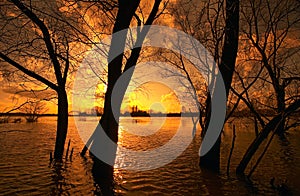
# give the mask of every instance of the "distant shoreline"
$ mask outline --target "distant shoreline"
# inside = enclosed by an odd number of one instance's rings
[[[0,117],[6,117],[10,116],[8,117],[15,116],[19,116],[17,117],[24,116],[32,116],[32,114],[20,113],[0,113]],[[40,117],[44,116],[57,116],[57,114],[37,114],[35,115]]]
[[[125,114],[121,114],[121,117],[198,117],[198,113],[154,113],[147,115],[141,114],[143,115],[134,114],[136,115],[131,115],[127,113],[123,113]],[[31,116],[31,114],[21,113],[0,113],[0,118],[7,117],[22,117]],[[232,117],[254,117],[253,113],[237,112],[233,114]],[[69,114],[69,117],[89,117],[96,116],[101,117],[101,115],[93,114]],[[36,116],[41,117],[46,117],[57,116],[57,114],[39,114]],[[296,112],[291,116],[300,116],[300,111]],[[269,117],[275,116],[271,113],[269,113],[264,115],[269,116],[271,116]]]
[[[164,116],[171,117],[189,116],[198,116],[198,114],[196,113],[183,113],[185,114],[177,113],[155,113],[147,115],[142,115],[134,114],[136,115],[121,114],[122,117],[128,117],[126,116],[137,117],[166,117]],[[17,117],[30,116],[33,114],[19,113],[0,113],[0,117]],[[99,116],[101,116],[103,115],[91,114],[71,114],[67,115],[71,117],[73,116],[80,117]],[[36,116],[41,117],[53,116],[57,116],[57,114],[36,114]]]

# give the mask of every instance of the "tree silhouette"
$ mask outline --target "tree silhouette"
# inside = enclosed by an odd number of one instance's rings
[[[299,3],[295,1],[288,1],[284,2],[278,1],[249,1],[248,4],[244,4],[242,10],[243,24],[242,32],[246,37],[244,50],[248,52],[247,62],[252,62],[252,66],[256,65],[261,66],[259,74],[254,77],[256,81],[255,90],[264,98],[260,102],[257,97],[253,98],[252,92],[248,89],[245,97],[241,96],[233,89],[234,93],[239,96],[258,120],[262,126],[261,130],[246,151],[236,170],[238,174],[243,174],[249,163],[263,142],[268,138],[269,134],[274,131],[268,142],[263,152],[259,157],[256,163],[248,175],[250,177],[264,155],[272,140],[275,133],[283,137],[285,132],[290,128],[298,125],[297,120],[291,123],[287,120],[291,117],[293,113],[299,109],[300,105],[298,88],[299,80],[297,66],[297,54],[299,54],[299,46],[296,46],[290,41],[296,38],[293,32],[298,29],[299,19],[297,9]],[[270,115],[259,112],[259,108],[267,109]],[[240,80],[244,90],[246,81],[239,75]],[[271,117],[273,112],[276,117]]]
[[[299,3],[295,1],[287,1],[283,2],[279,1],[255,1],[253,0],[243,5],[242,13],[243,19],[243,25],[241,31],[246,37],[248,52],[250,52],[249,61],[254,62],[252,66],[257,65],[261,65],[265,74],[259,76],[258,81],[264,84],[263,93],[266,97],[266,92],[273,91],[268,99],[263,101],[263,103],[257,101],[257,104],[261,105],[265,104],[265,107],[270,110],[274,110],[274,113],[279,114],[283,112],[290,103],[297,98],[295,97],[297,88],[293,87],[293,85],[299,84],[300,79],[297,75],[300,73],[297,69],[297,62],[296,57],[300,52],[299,47],[292,42],[293,39],[297,39],[294,33],[297,29],[300,21],[298,9]],[[287,127],[288,127],[286,119],[282,119],[282,120],[276,131],[281,137],[283,135]]]
[[[1,35],[0,42],[1,48],[0,53],[0,57],[3,61],[1,70],[12,74],[19,74],[23,81],[34,81],[42,89],[48,87],[55,91],[57,95],[57,105],[58,114],[56,138],[54,155],[54,159],[61,160],[64,150],[64,146],[67,134],[68,124],[68,101],[66,87],[69,70],[72,69],[71,53],[70,45],[74,38],[71,34],[76,35],[73,30],[66,25],[60,17],[58,8],[54,2],[38,2],[27,4],[17,0],[13,0],[8,2],[1,2]],[[51,12],[51,10],[57,13],[58,17],[52,17],[47,11]]]
[[[33,100],[29,100],[24,106],[20,108],[20,111],[26,114],[26,116],[25,117],[27,122],[37,122],[39,117],[40,117],[40,114],[45,113],[47,111],[46,104],[38,100],[37,101]]]
[[[226,90],[226,96],[228,97],[235,65],[239,35],[239,3],[235,1],[207,1],[199,3],[198,1],[179,1],[174,3],[173,7],[169,8],[174,15],[174,22],[180,29],[200,41],[212,55],[216,63],[212,66],[212,70],[216,70],[217,64],[224,79]],[[186,86],[182,81],[182,86],[188,89],[186,93],[196,101],[199,115],[198,121],[202,130],[201,136],[204,137],[210,120],[210,109],[211,95],[208,91],[209,87],[201,85],[205,82],[198,72],[183,55],[170,51],[160,51],[163,55],[160,56],[167,62],[180,71],[181,75],[179,76],[187,79],[190,85]],[[201,158],[200,166],[203,167],[218,171],[219,170],[220,148],[220,137],[216,144],[210,152]],[[208,81],[214,81],[217,76],[208,71],[204,70]],[[226,120],[231,116],[236,107],[236,106],[228,113]],[[170,77],[174,74],[170,69]],[[202,59],[198,55],[196,58]],[[168,70],[168,67],[163,68]],[[238,104],[237,101],[234,105]]]
[[[131,71],[129,77],[124,81],[123,88],[119,89],[119,96],[116,100],[112,102],[112,91],[116,83],[123,73],[136,65],[142,48],[140,47],[136,47],[132,49],[130,55],[127,59],[125,65],[123,65],[125,51],[124,50],[126,42],[126,33],[118,37],[115,37],[117,32],[128,29],[134,18],[138,21],[138,25],[141,25],[137,37],[136,44],[142,43],[150,27],[144,27],[141,23],[141,21],[137,14],[135,14],[141,0],[128,1],[124,0],[118,0],[118,9],[113,28],[112,33],[113,34],[108,55],[108,68],[107,89],[105,93],[103,114],[96,129],[84,148],[81,153],[83,156],[87,150],[89,145],[91,145],[92,153],[96,151],[101,151],[107,153],[110,158],[112,165],[114,162],[116,154],[116,149],[112,149],[108,147],[102,146],[98,133],[102,129],[111,140],[116,143],[118,142],[118,130],[121,104],[127,87],[129,84],[133,71]],[[113,177],[113,167],[94,156],[93,157],[94,162],[92,171],[96,183],[103,184],[103,181],[108,182],[103,188],[104,188],[106,194],[113,194],[109,183]],[[162,0],[155,0],[155,1],[148,17],[145,21],[144,25],[151,25],[159,14],[159,7]],[[123,51],[116,58],[112,59],[112,55],[116,51]],[[112,104],[119,109],[115,114],[113,113]]]
[[[234,72],[238,48],[239,32],[239,0],[225,0],[226,8],[225,32],[225,39],[222,50],[221,62],[218,66],[224,81],[226,93],[226,97],[228,98]],[[214,145],[209,152],[200,158],[200,167],[207,168],[218,172],[220,168],[220,151],[221,137],[220,134],[217,141]],[[210,106],[211,99],[214,99],[213,93],[210,100],[208,96],[208,105],[207,103],[208,111],[206,114],[207,121],[209,124],[210,115],[211,111]]]

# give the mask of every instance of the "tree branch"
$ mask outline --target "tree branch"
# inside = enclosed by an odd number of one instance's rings
[[[52,89],[56,91],[57,91],[58,87],[58,86],[53,83],[45,78],[30,70],[24,67],[7,56],[1,52],[0,53],[0,58],[1,58],[8,63],[19,70],[31,77],[43,83],[48,86]]]
[[[51,41],[51,37],[48,29],[42,20],[39,19],[36,14],[35,14],[24,5],[21,1],[17,0],[11,0],[14,4],[15,6],[19,8],[19,10],[25,14],[29,19],[39,27],[42,32],[44,41],[48,51],[48,53],[53,64],[54,69],[56,78],[59,86],[64,84],[63,81],[62,74],[60,68],[60,64],[55,54],[55,50],[54,49]]]

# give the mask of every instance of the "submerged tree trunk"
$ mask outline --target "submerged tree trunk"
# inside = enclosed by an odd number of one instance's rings
[[[31,70],[30,67],[24,66],[9,57],[9,54],[5,54],[0,51],[0,58],[2,59],[26,75],[44,84],[57,92],[58,98],[58,107],[57,128],[54,158],[58,160],[62,159],[67,132],[68,124],[68,105],[67,94],[65,88],[67,78],[69,69],[69,64],[67,63],[69,60],[68,54],[65,67],[62,66],[59,60],[59,58],[64,52],[57,54],[57,49],[61,47],[53,43],[56,38],[57,34],[51,31],[51,25],[46,23],[47,20],[40,18],[41,16],[36,14],[31,6],[30,7],[19,0],[13,0],[11,1],[30,21],[31,22],[25,22],[34,26],[35,26],[35,32],[38,28],[39,34],[38,39],[43,40],[44,44],[40,49],[43,49],[38,53],[43,52],[42,59],[46,58],[43,54],[48,55],[47,59],[51,62],[56,79],[56,84],[52,82],[34,70]],[[27,43],[32,43],[36,38],[32,37],[32,40],[29,41],[23,40]],[[30,56],[30,52],[22,52],[18,50],[20,54],[24,53]],[[13,48],[15,47],[18,48],[19,44],[15,46],[9,46]],[[19,28],[18,32],[22,30],[23,26]],[[22,48],[26,50],[26,46]],[[37,42],[42,45],[42,42]],[[60,59],[65,59],[64,57]],[[36,55],[31,56],[35,57]],[[64,73],[61,71],[64,70]],[[31,35],[29,31],[29,35]],[[37,52],[35,51],[33,54]]]
[[[226,6],[225,39],[222,54],[221,60],[221,64],[219,65],[219,69],[222,75],[224,81],[226,93],[226,97],[228,97],[229,90],[231,85],[233,73],[234,71],[238,47],[239,25],[239,0],[226,0]],[[221,137],[219,134],[218,139],[209,152],[200,158],[200,167],[218,172],[220,168],[220,151]],[[210,112],[208,112],[208,119],[210,115]],[[212,97],[213,100],[213,94]]]
[[[104,111],[98,126],[93,135],[91,150],[92,156],[95,151],[100,151],[108,157],[110,164],[101,160],[97,157],[93,155],[93,165],[92,172],[95,182],[101,186],[102,182],[107,182],[105,186],[107,196],[113,194],[113,173],[113,166],[116,154],[116,150],[117,145],[108,147],[104,145],[99,144],[100,138],[98,138],[97,133],[102,127],[106,134],[114,143],[118,143],[118,134],[120,111],[121,104],[132,75],[134,70],[130,70],[130,74],[126,75],[129,76],[123,81],[122,86],[118,91],[118,96],[112,100],[112,91],[116,83],[123,73],[133,66],[135,66],[140,54],[141,47],[137,47],[131,50],[131,54],[125,65],[125,66],[122,72],[123,63],[122,64],[126,38],[126,33],[116,38],[114,34],[113,34],[108,59],[109,59],[108,70],[108,79],[107,90],[105,94]],[[121,30],[129,28],[130,23],[141,0],[136,0],[128,2],[127,0],[119,0],[119,8],[115,24],[112,32],[115,33]],[[153,22],[158,11],[161,0],[156,0],[148,18],[146,21],[145,25],[151,25]],[[149,29],[148,27],[143,27],[135,42],[141,45]],[[115,58],[113,60],[111,55],[116,51],[120,51],[120,48],[123,53]],[[118,110],[113,112],[112,104]],[[87,148],[85,147],[81,154],[83,155]],[[103,149],[99,149],[100,146]]]
[[[117,114],[113,114],[112,104],[122,105],[121,104],[123,97],[118,98],[118,103],[112,103],[112,91],[117,81],[120,77],[122,73],[122,67],[123,55],[126,41],[126,33],[116,38],[114,33],[129,28],[130,23],[141,0],[135,0],[130,2],[130,3],[125,0],[119,0],[119,7],[115,23],[113,28],[113,32],[109,54],[108,58],[109,62],[108,67],[108,75],[107,90],[105,94],[104,111],[99,123],[99,124],[103,129],[106,134],[113,142],[118,143],[118,130],[119,110]],[[108,177],[112,177],[112,173],[110,171],[112,167],[111,165],[105,163],[97,158],[98,157],[93,156],[94,165],[93,166],[93,174],[97,176],[101,173]],[[107,149],[111,154],[111,158],[114,159],[116,151],[116,149]],[[115,58],[111,59],[113,54],[117,51],[120,51],[120,48],[123,52]],[[91,148],[97,148],[98,144],[98,140],[96,137]],[[105,175],[104,172],[109,172]],[[102,149],[95,149],[98,150],[104,150]],[[117,108],[121,107],[115,106]],[[95,131],[100,131],[96,129]]]
[[[278,92],[276,92],[277,100],[277,113],[280,114],[286,109],[285,100],[285,91],[284,86],[280,85],[279,86]],[[282,119],[277,128],[276,132],[280,137],[284,137],[285,129],[286,120],[284,119]]]
[[[274,130],[282,121],[284,119],[299,108],[300,108],[300,100],[297,100],[286,109],[283,113],[276,116],[267,124],[251,144],[248,148],[246,152],[238,166],[236,170],[236,173],[240,174],[244,174],[244,172],[247,166],[254,155],[263,141],[266,139],[271,131],[277,131],[275,130]]]
[[[63,158],[64,148],[65,143],[67,134],[68,124],[68,102],[67,95],[66,91],[64,87],[59,87],[58,92],[57,90],[58,98],[58,108],[57,127],[56,139],[55,148],[54,157],[56,160],[60,160]]]
[[[110,61],[108,67],[108,79],[107,90],[105,94],[104,111],[98,126],[93,134],[94,139],[90,138],[93,142],[91,148],[91,153],[101,150],[101,153],[105,153],[109,159],[110,165],[97,157],[93,155],[93,162],[92,173],[95,181],[100,187],[102,194],[107,195],[113,195],[113,166],[116,154],[117,145],[108,147],[99,144],[100,138],[98,138],[97,133],[102,127],[106,134],[114,143],[118,143],[118,134],[120,111],[121,104],[132,75],[134,70],[130,70],[131,74],[123,81],[122,86],[118,91],[118,97],[112,101],[112,91],[117,81],[122,76],[122,65],[124,49],[125,48],[126,36],[115,38],[113,34],[108,59],[110,60],[112,53],[121,49],[123,53]],[[119,0],[119,8],[115,24],[113,29],[113,33],[129,28],[130,23],[141,0],[130,1],[124,0]],[[125,65],[123,72],[128,71],[131,67],[135,66],[140,54],[141,47],[136,47],[131,52],[131,54]],[[158,11],[161,0],[156,0],[145,25],[151,25],[153,22]],[[140,44],[142,43],[149,29],[147,28],[142,28],[142,30],[138,36],[136,42]],[[112,104],[118,110],[113,112]],[[81,154],[83,155],[87,147],[85,147]],[[98,148],[102,146],[102,150]]]

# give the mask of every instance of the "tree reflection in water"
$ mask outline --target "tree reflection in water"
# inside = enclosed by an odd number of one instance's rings
[[[95,184],[96,189],[94,193],[96,194],[94,195],[106,195],[111,196],[109,195],[114,195],[114,182],[113,173],[114,169],[113,166],[111,166],[98,159],[98,158],[94,156],[92,157],[93,159],[92,174]]]
[[[63,174],[66,170],[67,169],[63,167],[63,162],[58,161],[54,161],[52,164],[50,163],[49,167],[52,167],[53,172],[52,176],[51,176],[55,186],[52,188],[51,189],[51,195],[59,195],[63,193],[64,192],[64,188],[63,188],[66,184],[65,182],[65,178]]]

